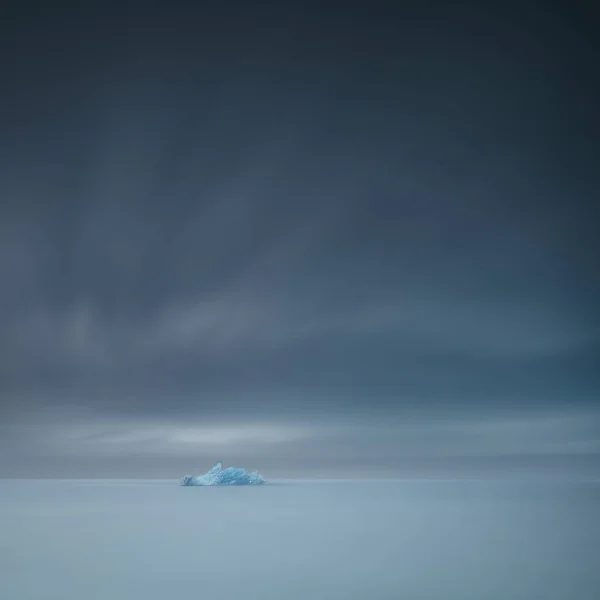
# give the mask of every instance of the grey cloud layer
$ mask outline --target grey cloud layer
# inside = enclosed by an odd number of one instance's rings
[[[461,414],[460,418],[520,418],[530,409],[542,420],[567,407],[574,416],[594,408],[600,391],[600,281],[596,275],[599,251],[594,200],[598,186],[596,118],[588,102],[590,81],[576,78],[568,57],[558,63],[505,24],[452,13],[432,23],[415,9],[394,21],[381,16],[355,22],[351,6],[343,18],[329,13],[314,21],[279,14],[280,27],[256,23],[256,34],[216,8],[193,25],[175,20],[177,35],[159,42],[154,34],[158,16],[146,13],[132,30],[114,19],[88,32],[83,21],[57,40],[49,27],[24,21],[3,36],[20,68],[6,71],[7,95],[0,98],[0,303],[0,404],[8,458],[1,468],[36,462],[46,450],[18,434],[40,410],[46,411],[50,439],[63,437],[70,416],[83,409],[99,441],[108,422],[115,431],[147,436],[168,455],[175,428],[207,418],[212,427],[229,417],[236,432],[252,421],[267,439],[273,422],[286,433],[306,417],[331,440],[338,421],[347,463],[378,452],[375,432],[392,415]],[[280,446],[281,464],[294,462],[294,452],[335,461],[328,444],[310,440]],[[61,450],[78,473],[91,443],[77,437]],[[411,454],[410,433],[400,427],[385,449],[390,457]],[[46,52],[27,53],[31,30],[49,43]],[[559,18],[537,33],[549,43],[558,38]],[[594,53],[570,40],[572,56],[590,61]],[[382,420],[373,430],[358,424],[371,413]],[[364,28],[364,51],[357,52],[356,22]],[[297,30],[299,47],[277,31]],[[424,438],[414,441],[416,456],[432,443]],[[501,455],[511,435],[489,448]],[[134,469],[137,449],[131,447],[129,469]],[[494,41],[512,39],[510,52]],[[108,459],[100,469],[103,474],[116,467]],[[596,448],[584,435],[581,448]],[[534,79],[527,64],[539,65]]]
[[[5,473],[25,466],[33,456],[39,460],[31,475],[70,476],[73,466],[112,464],[113,476],[128,475],[174,477],[177,470],[202,469],[213,460],[267,465],[274,477],[306,473],[325,475],[340,467],[344,475],[379,476],[386,474],[430,474],[495,476],[499,466],[511,473],[545,467],[564,469],[563,473],[579,476],[594,465],[600,451],[600,424],[598,411],[570,414],[563,411],[549,416],[532,415],[496,418],[429,419],[402,414],[356,420],[349,418],[287,421],[210,418],[200,414],[195,419],[98,418],[80,411],[51,412],[22,422],[3,438],[2,450],[10,449],[15,454],[11,463],[2,464]],[[119,459],[123,461],[119,469],[114,466]],[[95,476],[93,468],[87,475]]]

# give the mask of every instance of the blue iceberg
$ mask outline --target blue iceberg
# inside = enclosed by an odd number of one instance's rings
[[[266,482],[258,472],[247,472],[242,468],[230,467],[223,470],[222,463],[218,462],[205,474],[198,476],[185,475],[181,480],[180,485],[185,486],[214,486],[237,485],[264,485]]]

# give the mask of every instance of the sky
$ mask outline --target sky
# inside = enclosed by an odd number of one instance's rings
[[[597,24],[590,2],[547,5],[491,2],[321,3],[124,3],[15,5],[0,25],[0,440],[0,476],[97,477],[177,477],[206,470],[215,460],[261,470],[267,477],[447,476],[526,472],[600,473],[600,242],[598,218],[600,134]]]

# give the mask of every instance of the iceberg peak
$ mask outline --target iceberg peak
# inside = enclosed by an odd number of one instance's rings
[[[198,476],[185,475],[180,482],[180,486],[212,486],[235,485],[261,485],[267,483],[258,472],[246,472],[244,468],[229,467],[223,470],[222,463],[219,461],[205,474]]]

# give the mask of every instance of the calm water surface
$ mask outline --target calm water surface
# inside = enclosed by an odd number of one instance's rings
[[[5,600],[149,600],[183,597],[227,599],[462,600],[598,600],[600,596],[600,483],[540,483],[408,481],[402,482],[280,482],[265,487],[181,488],[176,481],[104,480],[0,480],[0,599]]]

